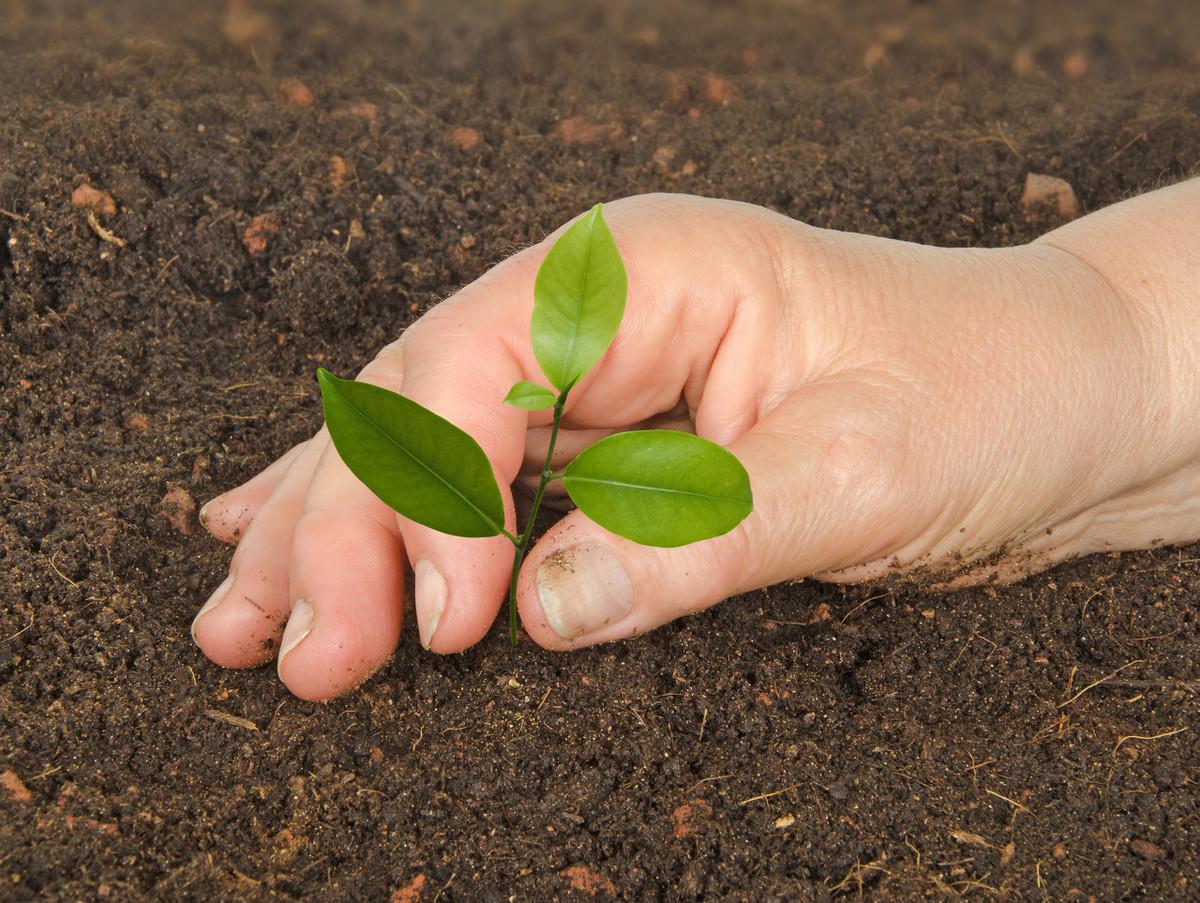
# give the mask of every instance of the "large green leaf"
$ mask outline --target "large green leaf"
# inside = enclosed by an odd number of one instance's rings
[[[338,379],[323,368],[317,371],[323,398],[325,420],[336,449],[349,469],[386,504],[407,518],[444,533],[469,537],[487,537],[502,532],[505,511],[489,460],[475,440],[453,424],[406,397],[367,383]]]
[[[557,240],[543,262],[535,281],[535,301],[531,324],[532,345],[537,360],[550,383],[560,391],[570,388],[590,370],[612,342],[623,316],[627,291],[627,276],[621,257],[602,214],[602,205],[598,205],[576,222]]]
[[[732,529],[751,512],[753,505],[748,474],[735,456],[718,445],[688,433],[666,430],[622,432],[598,441],[578,455],[566,468],[564,481],[570,497],[585,514],[609,531],[647,546],[674,547],[721,535]]]
[[[526,380],[521,380],[514,384],[505,398],[503,402],[528,411],[538,411],[552,407],[556,401],[556,395],[548,389]]]

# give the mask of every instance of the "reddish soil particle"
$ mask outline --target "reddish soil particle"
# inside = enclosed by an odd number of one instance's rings
[[[608,123],[591,121],[581,116],[574,116],[560,122],[556,131],[560,138],[566,145],[589,145],[604,141],[611,144],[620,140],[624,133],[623,127],[617,123]]]
[[[813,625],[831,620],[832,616],[832,610],[830,605],[825,602],[821,602],[814,607],[809,617],[808,624]]]
[[[669,170],[671,164],[678,154],[677,148],[668,146],[663,146],[656,149],[652,156],[652,161],[656,167],[663,171]]]
[[[32,798],[32,794],[16,773],[11,770],[5,770],[0,775],[0,787],[10,799],[16,802],[29,802]]]
[[[96,188],[85,182],[73,190],[71,197],[72,204],[76,207],[89,209],[98,215],[112,216],[117,212],[116,204],[112,196],[107,192]]]
[[[305,83],[297,78],[286,78],[279,81],[277,88],[277,93],[280,100],[287,105],[302,108],[311,108],[315,101],[313,93]]]
[[[702,828],[705,822],[712,818],[713,811],[712,806],[702,798],[694,798],[675,808],[672,813],[673,825],[673,837],[677,839],[689,836]]]
[[[481,143],[481,136],[479,131],[474,128],[463,126],[455,126],[450,129],[450,140],[461,150],[468,151],[473,149]]]
[[[616,897],[617,890],[612,881],[600,873],[583,864],[576,864],[563,869],[560,874],[567,879],[569,885],[572,889],[594,897],[601,893]]]
[[[1088,74],[1089,68],[1089,64],[1087,56],[1081,52],[1073,52],[1063,57],[1061,64],[1061,68],[1064,75],[1069,78],[1074,79],[1079,79],[1083,78]]]
[[[715,74],[709,74],[704,77],[703,88],[703,96],[711,103],[722,106],[727,106],[732,102],[735,96],[735,90],[732,84],[725,79]]]
[[[335,154],[330,156],[328,167],[328,176],[330,183],[335,190],[340,190],[344,185],[346,181],[349,169],[347,162],[342,156]]]
[[[1132,852],[1137,856],[1142,859],[1150,861],[1159,861],[1165,859],[1167,855],[1166,851],[1159,846],[1149,841],[1142,839],[1132,839],[1129,845]]]
[[[178,486],[169,490],[163,498],[160,504],[160,516],[164,517],[178,532],[185,536],[190,536],[194,530],[194,515],[196,511],[196,502],[186,490]]]
[[[378,116],[378,107],[375,103],[367,101],[359,101],[349,104],[346,108],[346,112],[352,116],[370,123],[376,123]]]
[[[139,412],[133,412],[126,416],[124,422],[125,428],[136,431],[146,431],[150,426],[150,420],[146,415]]]
[[[394,891],[390,899],[391,903],[417,903],[421,898],[424,887],[426,883],[426,878],[424,874],[418,874],[411,879],[407,885]]]
[[[278,216],[268,213],[256,216],[251,219],[244,230],[242,236],[242,242],[247,251],[252,255],[256,256],[264,253],[268,250],[272,238],[278,234],[280,228]]]

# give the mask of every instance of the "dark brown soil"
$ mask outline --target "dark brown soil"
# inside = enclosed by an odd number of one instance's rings
[[[974,896],[1059,900],[1184,899],[1200,894],[1200,547],[1088,558],[1014,587],[940,595],[910,587],[787,585],[752,594],[637,641],[567,656],[506,644],[502,629],[464,656],[423,654],[410,627],[394,660],[357,693],[326,706],[294,700],[270,671],[226,672],[208,663],[188,639],[193,611],[222,576],[230,553],[196,528],[191,506],[249,476],[318,426],[315,365],[350,372],[439,298],[595,201],[650,190],[688,191],[759,202],[820,225],[953,246],[1023,242],[1056,221],[1054,212],[1030,221],[1017,204],[1027,171],[1066,177],[1088,210],[1187,172],[1200,158],[1200,26],[1192,3],[745,3],[744,8],[536,3],[267,3],[227,19],[222,4],[10,0],[0,5],[0,564],[0,897],[11,899],[529,900],[613,895],[634,900]],[[71,195],[85,181],[115,203],[93,226]]]

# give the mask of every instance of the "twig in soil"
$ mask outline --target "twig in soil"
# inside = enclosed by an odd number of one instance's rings
[[[841,620],[840,623],[844,624],[855,613],[870,603],[877,600],[892,594],[889,592],[876,595],[869,598],[860,603],[844,615]]]
[[[683,796],[687,796],[704,784],[721,780],[727,779],[733,776],[732,772],[701,779],[683,791]]]
[[[1057,708],[1062,708],[1072,703],[1090,690],[1103,683],[1130,667],[1139,664],[1144,664],[1145,660],[1138,659],[1129,662],[1107,675],[1086,686],[1064,702],[1059,704]]]
[[[427,116],[426,111],[416,105],[412,101],[404,90],[395,84],[390,83],[385,86],[386,90],[393,92],[403,100],[406,104],[423,117]]]
[[[239,415],[221,413],[202,418],[196,422],[197,424],[210,422],[216,420],[226,419],[240,422],[245,421],[252,421],[258,419],[258,415]]]
[[[975,763],[974,758],[972,753],[969,753],[972,764],[964,770],[971,773],[973,781],[977,783],[977,770],[985,767],[991,764],[995,764],[996,760],[992,759],[989,759],[979,763]]]
[[[13,640],[32,628],[34,624],[36,612],[31,612],[29,623],[23,628],[5,639],[5,643]]]
[[[175,261],[180,260],[180,255],[176,254],[163,265],[155,279],[156,282],[161,280],[163,276]]]
[[[49,563],[50,567],[57,575],[68,583],[74,588],[79,589],[79,584],[64,574],[62,572],[56,565],[54,559],[55,555],[51,555]]]
[[[535,713],[536,712],[540,711],[545,704],[548,698],[552,691],[553,687],[548,687],[545,693],[541,699],[539,703],[535,709]]]
[[[1115,152],[1106,160],[1100,166],[1101,169],[1106,168],[1132,146],[1140,141],[1146,141],[1148,138],[1148,131],[1143,131],[1136,135]]]
[[[29,222],[29,217],[14,212],[0,207],[0,214],[15,220],[22,222]]]
[[[836,884],[829,886],[830,891],[837,891],[847,888],[853,880],[857,887],[857,895],[861,898],[863,894],[864,884],[864,872],[875,871],[885,874],[891,874],[889,870],[882,867],[882,863],[888,861],[885,853],[877,859],[865,864],[860,863],[857,861],[842,880]]]
[[[797,788],[802,785],[797,783],[779,790],[755,796],[739,801],[736,805],[746,805],[752,802],[764,800],[772,797],[786,793]]]
[[[990,789],[985,788],[985,792],[1012,805],[1016,810],[1025,812],[1031,816],[1035,815],[1030,809],[1021,803]]]
[[[708,715],[708,711],[706,707],[702,712],[702,717],[698,734],[697,746],[702,743],[706,724]]]
[[[28,780],[32,782],[49,776],[62,770],[62,766],[55,766],[55,767],[47,769],[36,775],[29,778]]]
[[[455,871],[434,897],[432,903],[436,903],[450,886],[458,875]]]
[[[214,720],[230,724],[248,730],[257,732],[259,730],[257,724],[251,720],[230,714],[219,710],[211,709],[206,709],[205,715]]]
[[[1175,729],[1170,729],[1164,732],[1154,735],[1128,735],[1119,737],[1117,742],[1112,751],[1114,755],[1123,743],[1129,740],[1135,740],[1154,741],[1179,734],[1188,730],[1189,726],[1185,726]]]
[[[94,211],[89,210],[87,214],[87,221],[89,225],[99,238],[105,242],[120,248],[125,247],[125,241],[117,236],[101,225]]]

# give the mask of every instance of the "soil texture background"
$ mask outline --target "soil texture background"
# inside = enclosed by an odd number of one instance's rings
[[[1084,212],[1193,171],[1200,159],[1200,18],[1193,3],[750,2],[736,4],[264,2],[246,4],[4,0],[0,15],[0,899],[389,900],[988,898],[1035,900],[1187,899],[1200,893],[1200,546],[1082,559],[1020,584],[940,595],[906,583],[842,588],[805,581],[749,594],[639,640],[564,656],[507,644],[502,627],[469,653],[443,658],[421,651],[410,623],[393,660],[357,692],[325,706],[294,700],[269,669],[232,673],[209,664],[188,637],[191,616],[224,574],[230,554],[195,524],[195,505],[249,477],[320,425],[315,367],[352,373],[431,305],[596,201],[661,189],[757,202],[818,225],[950,246],[1019,244],[1062,221],[1057,209],[1026,210],[1019,201],[1028,172],[1065,178]]]

